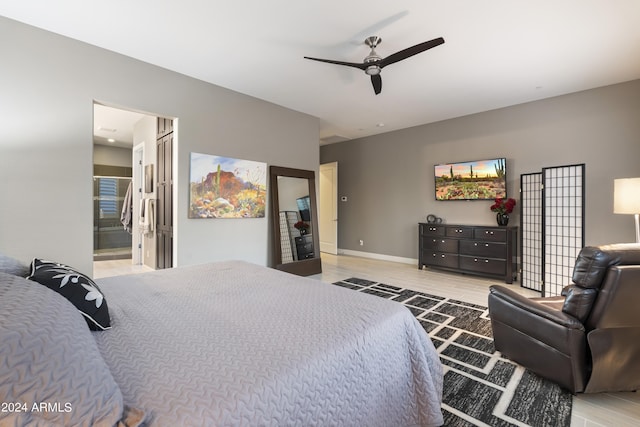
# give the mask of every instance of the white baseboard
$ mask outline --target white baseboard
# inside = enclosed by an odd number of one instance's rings
[[[418,265],[418,259],[407,258],[367,252],[344,249],[338,249],[338,254],[341,255],[357,256],[358,257],[374,259],[400,263],[407,264]]]

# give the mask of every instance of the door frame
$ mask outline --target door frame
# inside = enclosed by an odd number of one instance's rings
[[[137,265],[143,265],[143,250],[143,240],[139,230],[140,204],[142,196],[142,191],[144,172],[143,168],[144,154],[144,143],[139,143],[133,147],[132,152],[133,178],[133,182],[132,189],[133,193],[132,198],[132,216],[133,220],[132,229],[132,264]]]
[[[320,251],[336,255],[338,254],[338,162],[328,162],[330,163],[321,164],[319,168],[319,190],[320,194],[319,201],[319,221],[320,225],[319,230],[319,237]],[[323,172],[330,171],[332,179],[332,185],[328,188],[322,183],[325,182]],[[324,204],[331,203],[329,211],[327,214]],[[330,218],[326,218],[326,214],[330,215]],[[321,226],[326,224],[328,227]]]

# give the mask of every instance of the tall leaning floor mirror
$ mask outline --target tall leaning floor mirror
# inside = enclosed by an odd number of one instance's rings
[[[319,248],[317,210],[315,186],[315,171],[288,168],[275,166],[270,166],[270,187],[275,249],[274,254],[274,261],[276,269],[303,276],[321,273],[322,269]]]

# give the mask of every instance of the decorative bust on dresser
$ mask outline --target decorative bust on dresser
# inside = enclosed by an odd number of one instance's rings
[[[486,226],[419,223],[419,270],[424,267],[435,268],[464,273],[504,279],[510,285],[517,276],[517,239],[518,227],[512,226]]]

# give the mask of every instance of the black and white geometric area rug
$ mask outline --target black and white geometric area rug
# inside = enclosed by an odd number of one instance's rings
[[[444,367],[443,413],[446,426],[569,426],[571,421],[572,395],[555,384],[502,357],[494,348],[490,321],[487,307],[427,294],[364,279],[348,278],[334,284],[400,302],[409,308],[430,336],[439,354]]]

